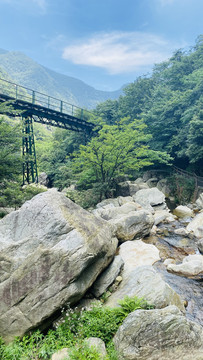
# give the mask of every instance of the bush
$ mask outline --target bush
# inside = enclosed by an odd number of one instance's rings
[[[84,310],[80,311],[69,308],[62,314],[63,316],[59,324],[56,324],[56,328],[51,330],[44,336],[39,330],[30,335],[26,335],[21,339],[17,338],[7,346],[0,339],[0,360],[28,360],[41,359],[48,360],[54,352],[65,347],[71,348],[71,360],[96,360],[100,359],[97,351],[93,348],[88,348],[83,342],[84,339],[90,337],[99,337],[104,341],[107,347],[108,355],[106,359],[111,360],[117,360],[118,358],[116,351],[115,351],[112,339],[119,327],[122,323],[129,313],[137,309],[146,309],[153,308],[143,299],[125,297],[124,300],[120,302],[120,307],[112,308],[101,306],[95,306],[90,310]]]
[[[191,201],[195,191],[195,182],[193,178],[186,178],[185,176],[179,175],[176,174],[168,178],[168,182],[171,188],[172,192],[172,194],[175,198],[175,202],[178,204],[186,204],[190,202]]]

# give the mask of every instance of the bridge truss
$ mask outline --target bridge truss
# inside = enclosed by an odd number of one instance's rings
[[[0,104],[7,104],[2,113],[14,117],[22,117],[22,145],[23,167],[23,184],[34,182],[38,182],[38,176],[36,156],[33,127],[33,122],[36,122],[69,130],[76,131],[82,131],[88,134],[92,132],[95,125],[88,120],[92,118],[92,113],[86,110],[66,102],[47,95],[19,85],[9,81],[0,78]]]

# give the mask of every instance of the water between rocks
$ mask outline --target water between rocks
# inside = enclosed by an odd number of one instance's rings
[[[200,324],[203,326],[203,276],[198,276],[200,277],[194,279],[181,276],[170,273],[166,270],[166,267],[163,263],[166,258],[172,258],[178,263],[182,262],[183,258],[188,255],[191,254],[199,253],[197,247],[195,240],[189,237],[174,234],[174,229],[185,226],[180,222],[177,221],[171,224],[163,224],[158,227],[158,231],[156,235],[148,237],[144,239],[145,242],[153,244],[159,249],[160,253],[161,260],[154,264],[154,268],[171,287],[187,302],[186,313],[187,318]]]

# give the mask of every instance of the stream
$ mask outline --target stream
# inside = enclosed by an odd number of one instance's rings
[[[191,254],[199,253],[195,240],[189,237],[174,234],[174,229],[186,226],[186,224],[182,222],[177,221],[167,224],[159,224],[156,235],[150,236],[144,239],[144,242],[154,244],[159,249],[161,260],[155,263],[153,266],[157,272],[159,272],[162,277],[181,297],[187,303],[186,310],[186,317],[191,320],[203,325],[203,276],[192,278],[181,276],[168,272],[164,264],[164,260],[168,258],[172,258],[178,263],[182,262],[183,258],[188,255]]]

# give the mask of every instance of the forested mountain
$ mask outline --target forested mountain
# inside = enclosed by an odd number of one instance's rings
[[[114,101],[109,100],[97,106],[95,113],[100,116],[110,124],[114,124],[121,117],[128,116],[130,121],[136,118],[138,119],[143,118],[148,127],[147,130],[152,136],[150,143],[152,149],[166,151],[173,157],[175,164],[201,175],[203,172],[203,38],[201,35],[193,48],[186,52],[182,50],[178,50],[168,61],[155,65],[152,76],[148,77],[141,77],[127,86],[124,90],[125,95]]]
[[[188,51],[178,50],[168,61],[155,65],[152,75],[140,77],[124,89],[124,94],[116,100],[109,99],[97,105],[90,120],[95,122],[96,130],[88,139],[83,133],[76,133],[58,128],[51,131],[40,124],[34,126],[35,130],[37,156],[39,172],[45,171],[49,175],[50,186],[55,186],[61,189],[77,182],[78,189],[84,191],[93,190],[97,197],[112,196],[113,192],[120,177],[125,174],[132,178],[136,176],[138,170],[147,169],[154,164],[155,168],[173,164],[203,177],[203,38],[199,37],[194,47]],[[0,204],[16,201],[17,187],[13,190],[14,183],[12,179],[16,179],[19,187],[21,181],[15,158],[19,159],[20,147],[15,128],[9,125],[8,121],[0,117],[0,133],[4,134],[0,140],[0,145],[7,155],[2,151],[0,155],[0,173]],[[36,67],[36,72],[32,69],[31,74],[37,77],[38,69],[41,76],[41,86],[47,86],[54,89],[56,78],[61,85],[63,78],[58,74],[52,77],[52,71],[44,69],[34,63]],[[90,205],[89,201],[95,197],[91,194],[87,193],[88,200],[86,204]],[[16,73],[16,82],[20,79],[24,65],[22,64],[21,75]],[[12,157],[9,142],[16,151]],[[27,76],[33,84],[37,79]],[[9,74],[13,77],[14,71],[9,70]],[[9,55],[5,52],[2,56]],[[42,87],[40,91],[46,91]]]
[[[51,70],[37,63],[27,56],[20,52],[10,52],[0,49],[0,76],[7,79],[9,78],[21,85],[63,100],[78,106],[86,108],[94,108],[99,103],[109,99],[116,99],[122,94],[122,90],[110,92],[97,90],[78,79],[61,74]]]

